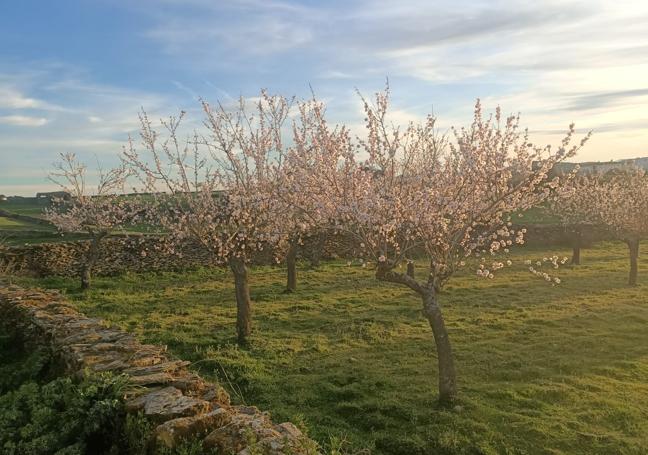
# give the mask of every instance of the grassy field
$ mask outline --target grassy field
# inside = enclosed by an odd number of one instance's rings
[[[64,289],[79,309],[93,316],[100,316],[150,342],[166,344],[173,353],[192,362],[197,371],[226,385],[236,402],[253,404],[270,411],[279,420],[304,421],[315,439],[325,444],[331,437],[345,439],[351,452],[365,448],[374,454],[644,454],[648,452],[648,261],[641,259],[639,287],[627,287],[627,253],[623,244],[605,243],[583,252],[583,265],[577,268],[565,267],[558,272],[564,283],[554,288],[529,274],[522,262],[525,258],[537,259],[548,253],[537,250],[518,250],[513,267],[502,270],[494,280],[478,281],[466,274],[456,277],[441,296],[459,373],[461,400],[455,409],[440,409],[436,403],[436,364],[431,331],[419,312],[419,301],[406,289],[376,282],[368,270],[343,263],[329,263],[316,270],[301,270],[299,292],[283,295],[284,274],[282,268],[256,267],[251,274],[252,296],[255,302],[255,331],[248,349],[235,346],[233,287],[227,270],[201,270],[183,273],[144,274],[95,279],[95,288],[86,294],[76,292],[77,281],[59,278],[18,280],[22,284]]]
[[[13,218],[0,217],[0,230],[12,231],[31,230],[48,230],[47,226],[38,225],[36,224],[21,220],[11,219]]]
[[[39,218],[43,218],[44,214],[44,209],[50,206],[48,199],[42,199],[38,200],[34,198],[23,198],[19,199],[10,199],[0,203],[0,209],[17,214]]]
[[[17,245],[34,244],[48,242],[70,241],[87,239],[89,236],[82,233],[74,233],[62,235],[58,232],[54,226],[32,222],[28,220],[18,220],[0,216],[0,240],[4,238],[8,245]],[[34,198],[25,198],[23,199],[11,200],[0,203],[0,209],[13,214],[24,215],[36,218],[44,218],[44,209],[50,205],[46,200],[37,200]],[[115,233],[137,234],[148,233],[155,233],[155,229],[150,228],[150,226],[140,225],[133,225],[122,231],[116,231]]]
[[[53,227],[22,220],[18,220],[0,216],[0,240],[6,241],[10,245],[20,245],[47,242],[60,241],[61,237]],[[79,236],[72,236],[75,238]]]
[[[22,245],[28,243],[36,243],[56,241],[60,240],[60,235],[57,234],[54,227],[24,220],[19,220],[0,216],[0,238],[11,245]],[[4,201],[0,203],[0,209],[7,212],[20,215],[25,215],[36,218],[42,218],[44,209],[47,205],[45,201],[38,201],[32,198],[25,198],[25,199]]]

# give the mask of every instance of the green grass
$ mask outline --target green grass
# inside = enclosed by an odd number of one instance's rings
[[[25,199],[9,200],[0,203],[0,209],[17,214],[30,216],[39,218],[43,218],[44,215],[43,210],[49,206],[49,202],[47,199],[37,200],[34,198],[23,198]]]
[[[522,263],[526,257],[536,259],[548,254],[538,250],[521,250],[513,256],[514,266],[500,271],[494,280],[477,281],[467,274],[457,276],[440,296],[456,358],[461,399],[456,409],[439,408],[436,403],[436,367],[431,330],[420,314],[418,298],[404,288],[376,282],[368,269],[331,262],[316,270],[300,270],[300,291],[283,295],[284,273],[281,268],[265,267],[252,269],[251,278],[255,331],[248,349],[235,346],[233,287],[230,275],[222,269],[175,273],[128,274],[113,278],[96,278],[95,288],[86,294],[77,293],[74,279],[19,279],[23,285],[39,285],[63,289],[79,309],[92,316],[102,317],[150,342],[166,344],[172,353],[194,362],[193,368],[227,386],[235,400],[270,410],[277,420],[305,421],[314,438],[325,443],[332,436],[346,438],[350,449],[368,448],[374,454],[643,454],[648,448],[648,261],[641,259],[639,287],[627,287],[627,252],[623,244],[605,243],[583,253],[583,265],[577,268],[565,267],[558,272],[564,283],[553,288],[530,274]]]
[[[33,244],[47,242],[53,242],[65,240],[77,240],[85,236],[74,234],[62,236],[51,226],[33,223],[26,221],[3,217],[0,216],[0,240],[5,241],[9,245],[16,245]]]
[[[4,217],[0,217],[0,229],[5,230],[18,230],[35,229],[37,225],[36,224]]]
[[[10,245],[20,245],[47,242],[60,241],[61,237],[53,227],[22,220],[13,219],[0,216],[0,240],[4,240]]]
[[[0,239],[5,239],[7,244],[16,246],[18,245],[35,244],[49,242],[54,242],[80,240],[89,238],[88,234],[80,233],[70,233],[62,235],[58,232],[54,226],[35,223],[25,220],[19,220],[0,216]],[[43,217],[42,211],[45,205],[37,202],[27,203],[4,202],[0,204],[0,209],[17,214],[26,215],[39,218]],[[156,233],[156,230],[147,225],[133,225],[124,230],[115,231],[115,233],[138,234],[147,233]]]
[[[19,220],[0,216],[0,239],[5,239],[9,245],[19,245],[46,242],[58,241],[62,238],[56,232],[53,226],[45,225],[31,222],[27,220]],[[43,218],[43,211],[48,205],[45,200],[39,201],[33,198],[26,198],[23,200],[13,200],[5,201],[0,203],[0,209],[10,213],[38,218]]]

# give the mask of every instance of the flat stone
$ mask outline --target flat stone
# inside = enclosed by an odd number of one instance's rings
[[[276,427],[274,428],[282,434],[287,436],[291,438],[299,438],[303,437],[303,433],[293,424],[289,422],[285,422],[274,426]]]
[[[132,367],[125,370],[124,369],[124,373],[133,376],[140,376],[149,375],[155,373],[165,373],[177,371],[181,368],[190,364],[190,362],[186,361],[175,360],[173,361],[161,362],[153,365],[137,367]]]
[[[183,391],[184,393],[192,395],[196,395],[203,391],[207,386],[207,384],[204,379],[197,375],[192,373],[185,373],[180,376],[175,377],[171,383],[173,386]]]
[[[129,379],[129,383],[135,385],[141,385],[139,386],[147,385],[170,384],[175,379],[170,374],[162,372],[158,373],[154,373],[146,375],[130,376]]]
[[[230,404],[230,397],[228,393],[221,386],[217,385],[209,384],[204,392],[199,397],[203,399],[210,402],[215,402],[219,404],[229,406]]]
[[[180,417],[186,417],[209,411],[211,406],[209,402],[195,398],[183,396],[181,391],[173,387],[165,387],[165,388],[140,396],[126,404],[127,410],[137,411],[143,410],[145,415],[150,417],[158,421],[164,421]]]
[[[125,403],[126,409],[129,412],[138,412],[144,409],[147,401],[158,399],[163,395],[166,399],[182,396],[182,392],[179,390],[172,387],[167,387],[165,388],[155,388],[148,392],[139,395]]]
[[[246,442],[244,435],[237,434],[239,433],[233,429],[227,427],[222,427],[211,432],[203,441],[203,448],[207,450],[215,450],[219,453],[230,453],[234,452],[237,453],[246,448]]]
[[[203,446],[207,449],[213,449],[225,453],[228,451],[239,452],[247,447],[251,433],[255,441],[267,440],[274,438],[281,438],[280,433],[272,429],[269,420],[265,414],[259,413],[254,415],[238,413],[239,408],[231,408],[235,412],[230,423],[211,432],[203,441]]]
[[[189,417],[183,417],[170,420],[160,425],[155,429],[154,436],[157,447],[161,446],[169,448],[174,448],[184,440],[193,437],[199,437],[211,430],[227,425],[231,420],[231,416],[229,412],[221,407],[208,413]]]
[[[130,365],[122,359],[117,359],[106,363],[102,363],[100,362],[90,366],[91,369],[96,372],[102,372],[111,371],[115,372],[120,371],[128,367]]]

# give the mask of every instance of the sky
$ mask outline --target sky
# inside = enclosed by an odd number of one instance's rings
[[[500,106],[505,113],[521,113],[521,124],[529,128],[536,144],[557,144],[572,121],[581,135],[592,129],[593,137],[575,160],[583,162],[648,156],[648,2],[644,1],[381,0],[286,1],[267,0],[0,0],[0,194],[32,195],[37,191],[55,189],[46,176],[61,152],[74,152],[91,167],[115,165],[129,135],[137,136],[139,110],[144,108],[151,118],[162,118],[186,110],[191,121],[200,123],[199,100],[230,102],[239,97],[255,97],[261,88],[288,96],[308,97],[311,89],[326,102],[330,122],[362,123],[362,106],[355,89],[368,96],[384,88],[388,77],[392,95],[392,120],[397,123],[420,119],[433,111],[441,129],[469,124],[477,97],[489,112]]]

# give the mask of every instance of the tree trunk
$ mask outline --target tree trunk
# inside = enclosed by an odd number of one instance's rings
[[[627,243],[629,248],[630,256],[630,264],[629,285],[633,286],[637,284],[638,267],[639,245],[639,240],[638,239],[634,240],[628,240]]]
[[[581,265],[580,259],[580,255],[582,243],[582,232],[580,227],[576,227],[574,230],[573,247],[573,251],[571,263],[573,265]]]
[[[415,278],[415,266],[413,261],[408,261],[407,266],[407,275],[412,278]]]
[[[237,307],[237,337],[239,345],[247,343],[247,338],[251,333],[251,319],[252,315],[251,302],[249,292],[249,284],[247,268],[244,261],[239,258],[231,258],[229,264],[234,276]]]
[[[291,243],[286,256],[287,276],[287,283],[285,291],[289,293],[296,291],[297,287],[297,274],[296,267],[298,247],[297,243],[291,241]]]
[[[438,359],[439,379],[439,401],[444,404],[452,403],[456,398],[457,394],[456,375],[450,341],[440,307],[438,305],[434,292],[428,291],[423,293],[422,297],[423,303],[423,313],[428,320],[433,332],[435,341]]]
[[[455,400],[457,395],[456,374],[450,342],[444,320],[436,299],[436,291],[431,280],[426,283],[421,283],[407,275],[394,272],[389,266],[379,262],[375,272],[378,280],[391,282],[407,286],[421,296],[423,303],[423,313],[428,321],[433,332],[437,352],[439,376],[439,402],[443,404],[450,404]]]
[[[101,240],[108,234],[106,233],[100,233],[92,237],[88,251],[86,252],[85,259],[82,265],[81,272],[81,289],[86,290],[90,288],[91,282],[92,271],[99,257],[100,249],[99,249]]]
[[[571,263],[573,265],[580,265],[580,247],[579,245],[575,245],[574,247],[573,245],[573,251]]]

